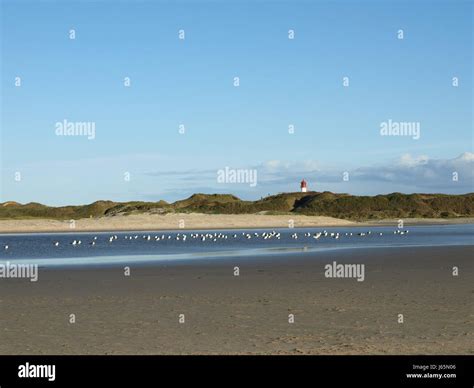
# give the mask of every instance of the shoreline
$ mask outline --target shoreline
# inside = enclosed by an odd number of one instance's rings
[[[202,252],[192,257],[186,254],[145,254],[131,258],[124,256],[101,256],[65,258],[26,260],[31,264],[37,264],[40,271],[68,272],[107,271],[122,270],[124,266],[128,266],[145,271],[149,269],[153,271],[160,268],[180,268],[184,267],[203,268],[238,262],[252,265],[265,263],[278,264],[284,263],[290,260],[301,262],[316,260],[329,256],[342,257],[360,256],[362,252],[367,255],[365,259],[371,261],[376,256],[381,256],[385,253],[390,253],[396,251],[402,254],[411,251],[420,251],[432,249],[473,250],[474,244],[434,245],[415,245],[366,246],[332,247],[305,250],[296,248],[282,252],[268,251],[268,248],[256,248],[250,253],[241,252],[237,253],[230,253],[226,251],[218,252],[216,256],[209,255],[209,252]],[[15,259],[3,262],[0,258],[0,264],[18,264]],[[82,262],[69,263],[70,259],[77,260],[82,260]],[[267,252],[254,252],[259,250]]]
[[[243,229],[288,228],[291,224],[296,229],[300,228],[333,227],[378,227],[385,227],[389,226],[398,227],[399,219],[388,219],[368,221],[354,221],[323,216],[285,215],[236,214],[170,213],[165,215],[147,214],[93,218],[87,218],[74,220],[74,228],[71,227],[71,220],[33,219],[24,219],[0,220],[0,234],[29,233],[66,233],[89,232],[161,231],[180,230],[218,230]],[[431,226],[470,224],[474,224],[474,217],[446,219],[403,219],[404,226],[426,225]]]

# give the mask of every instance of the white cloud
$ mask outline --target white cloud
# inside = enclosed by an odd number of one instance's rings
[[[429,159],[428,156],[423,155],[417,157],[413,157],[409,154],[405,154],[400,157],[399,165],[404,166],[410,166],[422,165],[427,163]]]
[[[389,190],[412,192],[422,191],[437,192],[464,192],[473,191],[474,177],[474,153],[466,152],[453,159],[432,159],[425,155],[415,156],[408,154],[403,154],[400,158],[389,163],[375,166],[361,166],[346,170],[333,167],[322,167],[319,163],[312,161],[294,163],[272,162],[270,169],[265,162],[259,169],[259,184],[269,183],[282,185],[287,184],[293,184],[302,178],[315,182],[335,185],[341,183],[343,172],[348,170],[351,184],[363,183],[369,188],[368,182],[378,183],[384,183]],[[458,180],[453,180],[453,173],[457,173]],[[347,184],[347,191],[352,187]]]

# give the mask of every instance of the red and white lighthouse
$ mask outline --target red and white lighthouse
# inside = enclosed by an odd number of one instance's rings
[[[303,179],[301,182],[300,186],[301,188],[301,192],[305,192],[303,193],[307,192],[307,182]]]

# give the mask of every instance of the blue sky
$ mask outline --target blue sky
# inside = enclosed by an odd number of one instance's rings
[[[298,181],[306,177],[312,190],[372,194],[394,192],[430,192],[465,193],[473,190],[473,2],[450,1],[384,2],[236,1],[135,2],[131,1],[2,1],[1,42],[2,46],[1,201],[38,202],[53,205],[88,203],[100,199],[123,200],[177,200],[196,192],[233,193],[248,200],[272,193],[298,190]],[[254,187],[244,183],[218,183],[216,171],[224,168],[257,170],[259,183]],[[380,124],[390,119],[397,122],[417,122],[420,126],[420,140],[407,136],[380,136]],[[95,138],[56,135],[55,122],[95,122]],[[124,76],[132,79],[130,88],[123,85]],[[180,29],[185,31],[185,41],[177,38]],[[295,39],[287,39],[290,28],[295,31]],[[68,39],[71,28],[77,33],[74,40]],[[452,77],[459,77],[459,86],[452,86]],[[288,134],[288,125],[295,125],[295,134]],[[240,87],[233,86],[234,77],[240,77]],[[343,77],[349,77],[349,87],[343,87]],[[185,125],[185,134],[177,132],[180,124]],[[15,86],[15,77],[21,77],[21,87]],[[398,30],[403,29],[404,39],[398,39]],[[342,180],[344,171],[349,173],[349,181]],[[451,180],[453,172],[458,173],[458,181]],[[18,171],[22,180],[14,180]],[[130,172],[130,181],[123,179]]]

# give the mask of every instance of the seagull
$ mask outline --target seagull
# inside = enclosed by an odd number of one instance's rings
[[[59,246],[59,242],[57,240],[55,243],[54,241],[54,246],[57,246],[55,247]]]
[[[8,244],[7,246],[6,244],[4,247],[5,250],[8,250],[9,248]]]

